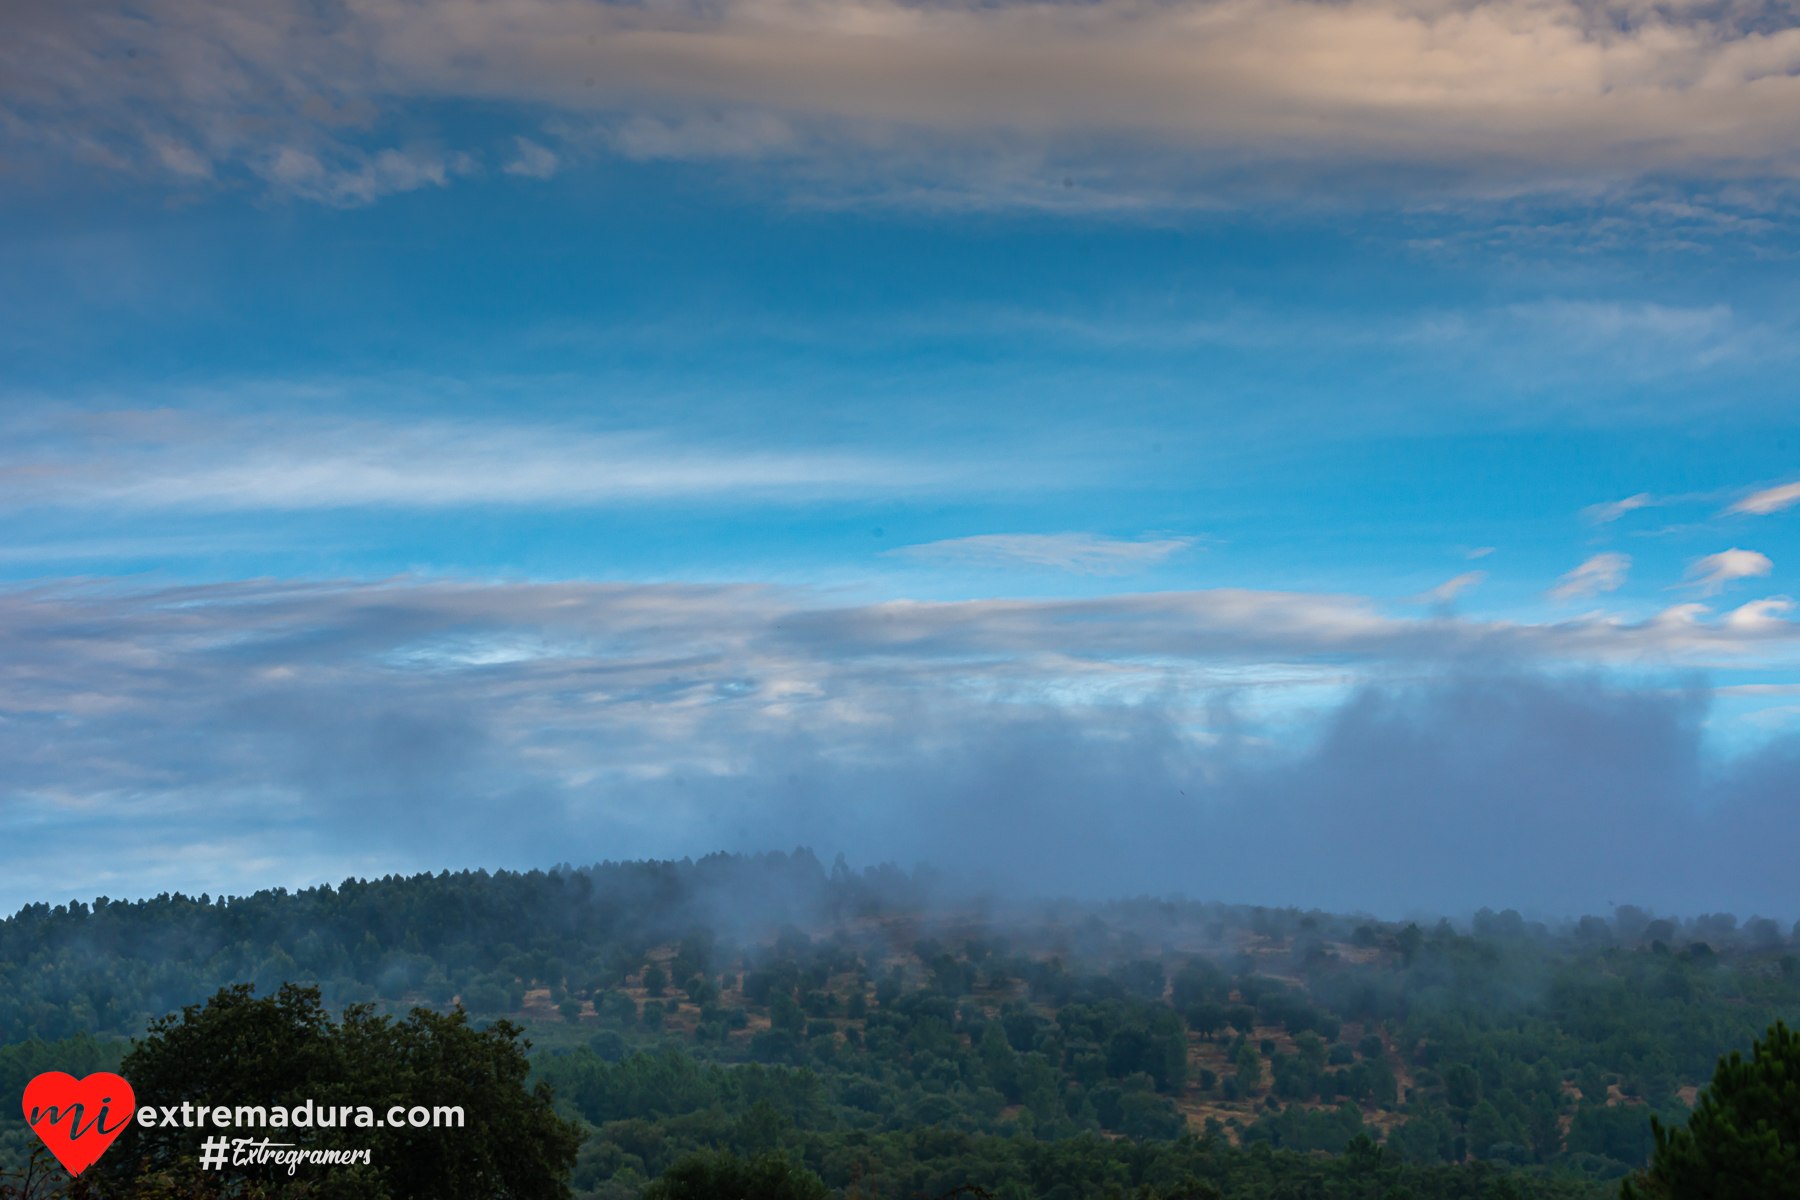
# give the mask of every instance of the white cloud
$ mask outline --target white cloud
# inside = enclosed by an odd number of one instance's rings
[[[1491,554],[1495,551],[1495,547],[1478,547],[1470,549],[1465,552],[1464,557],[1469,560],[1476,560],[1487,556]]]
[[[1413,603],[1448,604],[1454,601],[1459,594],[1478,585],[1488,577],[1486,571],[1473,571],[1461,574],[1413,598]]]
[[[1046,535],[1020,534],[980,535],[904,547],[886,552],[891,555],[976,566],[1023,567],[1048,567],[1083,575],[1119,575],[1148,569],[1195,544],[1196,538],[1184,537],[1130,541],[1091,534],[1070,532]]]
[[[1583,510],[1583,516],[1595,524],[1603,524],[1612,522],[1634,510],[1652,505],[1657,502],[1649,494],[1641,493],[1621,500],[1594,505]]]
[[[686,443],[655,433],[605,434],[565,428],[478,422],[393,425],[370,421],[213,419],[193,412],[89,416],[56,428],[60,437],[14,437],[12,452],[0,450],[0,505],[126,505],[157,508],[299,510],[378,505],[423,508],[487,503],[569,505],[736,494],[794,498],[883,494],[921,488],[981,491],[1011,478],[1006,468],[991,464],[919,461],[852,451],[758,449]]]
[[[1719,686],[1712,690],[1715,695],[1730,696],[1800,695],[1800,683],[1787,683],[1783,684],[1748,684]]]
[[[1765,515],[1786,509],[1800,502],[1800,481],[1758,491],[1738,501],[1727,508],[1725,512],[1758,515]]]
[[[560,165],[559,157],[547,148],[523,136],[518,136],[514,139],[518,149],[518,157],[504,167],[504,173],[542,180],[552,178],[557,172]]]
[[[1786,614],[1792,612],[1796,606],[1791,597],[1777,596],[1747,603],[1734,610],[1724,618],[1724,625],[1735,632],[1754,634],[1766,632],[1780,633],[1789,628],[1789,622],[1783,619]]]
[[[1561,601],[1587,597],[1616,590],[1624,584],[1632,559],[1627,555],[1616,553],[1603,553],[1591,557],[1563,576],[1557,585],[1546,594],[1553,599]]]
[[[1732,548],[1725,551],[1695,560],[1685,573],[1683,586],[1700,586],[1704,595],[1715,595],[1733,581],[1746,578],[1768,576],[1772,570],[1772,561],[1761,553]]]

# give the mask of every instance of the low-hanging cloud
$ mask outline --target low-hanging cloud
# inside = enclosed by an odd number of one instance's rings
[[[356,203],[448,178],[468,148],[405,140],[407,107],[471,100],[512,112],[517,136],[559,127],[570,150],[608,145],[742,156],[750,142],[685,135],[708,129],[779,131],[782,151],[824,169],[834,162],[922,195],[944,188],[947,170],[1004,203],[1067,203],[1060,178],[1080,173],[1083,197],[1126,175],[1141,200],[1167,203],[1204,178],[1203,161],[1221,178],[1259,176],[1287,188],[1380,175],[1391,188],[1462,186],[1486,194],[1542,187],[1579,190],[1649,177],[1791,177],[1800,107],[1800,27],[1776,10],[1530,0],[1448,5],[1427,0],[1105,1],[1075,6],[1033,2],[920,4],[881,0],[620,4],[565,0],[466,0],[462,3],[148,0],[126,12],[95,0],[27,0],[12,7],[0,64],[0,120],[10,141],[90,163],[159,175],[184,186],[237,174],[328,203]]]
[[[1360,597],[1221,590],[1077,600],[833,605],[807,593],[756,587],[395,582],[241,583],[136,591],[92,583],[0,592],[0,823],[8,830],[8,904],[82,890],[131,894],[177,887],[242,890],[345,873],[685,853],[809,842],[867,859],[921,859],[1034,893],[1174,890],[1268,901],[1385,907],[1531,903],[1570,909],[1628,897],[1659,904],[1779,910],[1796,813],[1780,769],[1785,742],[1719,775],[1702,744],[1705,692],[1690,667],[1736,656],[1763,663],[1791,658],[1800,641],[1782,606],[1755,601],[1726,616],[1537,625],[1388,616]],[[1650,664],[1655,687],[1606,680]]]

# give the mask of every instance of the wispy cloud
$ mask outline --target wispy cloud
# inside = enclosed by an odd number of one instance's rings
[[[1583,510],[1583,516],[1593,524],[1609,524],[1630,512],[1659,503],[1647,493],[1641,493],[1621,500],[1593,505]]]
[[[75,417],[15,439],[11,451],[0,451],[0,503],[16,508],[40,505],[100,505],[217,510],[301,510],[367,506],[424,508],[486,504],[557,506],[734,495],[770,499],[883,494],[919,489],[983,490],[1009,474],[1005,469],[822,449],[766,449],[694,443],[661,433],[596,433],[585,430],[489,422],[393,424],[371,421],[210,419],[203,414],[164,411]]]
[[[1723,696],[1777,696],[1800,695],[1800,683],[1783,683],[1781,684],[1744,684],[1719,686],[1712,689],[1714,695]]]
[[[1725,551],[1697,559],[1688,566],[1682,586],[1700,586],[1704,595],[1716,595],[1732,582],[1740,579],[1767,576],[1772,572],[1773,563],[1769,558],[1758,552],[1732,548]]]
[[[1604,553],[1591,557],[1563,576],[1557,585],[1546,594],[1551,598],[1562,602],[1616,590],[1625,583],[1632,560],[1628,555],[1617,553]]]
[[[1765,515],[1784,510],[1800,502],[1800,481],[1757,491],[1729,506],[1725,511],[1731,514]]]
[[[1192,547],[1198,540],[1192,537],[1126,540],[1085,533],[1068,532],[1053,534],[997,534],[972,536],[898,548],[886,553],[901,557],[973,566],[1008,567],[1045,567],[1084,575],[1122,575],[1149,569]]]
[[[1487,578],[1486,571],[1473,571],[1461,574],[1411,599],[1413,603],[1446,605],[1451,603],[1462,593],[1477,586]]]
[[[526,137],[516,135],[517,156],[502,169],[508,174],[543,180],[555,176],[561,164],[559,156],[544,146]]]

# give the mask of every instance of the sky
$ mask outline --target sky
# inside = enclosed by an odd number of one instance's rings
[[[790,848],[943,868],[968,889],[1093,897],[1147,893],[1397,915],[1511,907],[1548,917],[1642,907],[1798,918],[1800,807],[1800,319],[1800,13],[1790,4],[1436,0],[639,0],[16,0],[0,37],[0,904],[302,886],[358,875]]]

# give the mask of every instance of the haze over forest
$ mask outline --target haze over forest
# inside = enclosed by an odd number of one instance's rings
[[[448,1019],[530,1039],[528,1074],[571,1125],[566,1181],[583,1200],[636,1200],[693,1150],[784,1156],[842,1194],[902,1198],[973,1183],[1010,1198],[1100,1196],[1125,1173],[1161,1195],[1283,1196],[1298,1188],[1403,1188],[1426,1198],[1483,1194],[1597,1200],[1650,1158],[1652,1113],[1669,1126],[1686,1121],[1719,1056],[1800,1015],[1800,944],[1791,925],[1718,913],[1663,917],[1632,906],[1551,925],[1484,908],[1464,922],[1391,922],[1367,915],[1162,898],[1032,901],[994,894],[947,904],[944,875],[927,869],[825,867],[805,851],[360,880],[305,891],[30,906],[0,923],[0,1094],[7,1113],[37,1071],[125,1069],[159,1104],[175,1097],[143,1057],[176,1019],[265,996],[348,1022]],[[269,1102],[282,1088],[227,1072],[203,1092],[213,1103]],[[0,1117],[0,1171],[20,1169],[31,1136],[16,1117]],[[336,1070],[371,1070],[379,1038],[367,1041]],[[249,1053],[235,1024],[224,1065]],[[133,1139],[122,1162],[151,1146]]]

